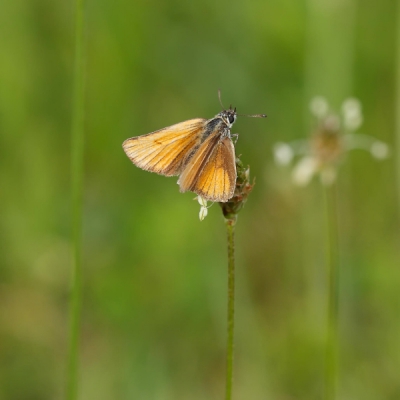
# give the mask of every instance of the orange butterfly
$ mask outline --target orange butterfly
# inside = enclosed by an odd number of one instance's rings
[[[181,192],[191,191],[199,195],[204,199],[216,202],[227,202],[234,194],[236,178],[235,151],[230,130],[237,117],[236,109],[230,108],[221,112],[211,119],[196,118],[173,125],[148,134],[128,139],[123,143],[123,149],[132,162],[137,166],[145,170],[168,176],[180,175],[178,182]],[[263,113],[249,117],[266,117]]]

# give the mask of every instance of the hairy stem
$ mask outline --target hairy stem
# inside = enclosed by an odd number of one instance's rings
[[[235,219],[226,219],[228,247],[228,305],[227,328],[227,344],[226,367],[226,400],[231,400],[232,396],[233,364],[233,355],[234,333],[234,309],[235,287],[235,268],[234,245],[234,237]]]

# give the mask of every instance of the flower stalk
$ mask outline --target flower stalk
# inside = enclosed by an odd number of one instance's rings
[[[234,302],[235,298],[235,257],[234,252],[235,248],[234,243],[234,232],[236,220],[232,219],[227,219],[226,221],[228,248],[228,294],[227,339],[226,371],[226,400],[230,400],[232,397],[233,364],[234,331],[234,322],[235,306]]]
[[[336,183],[329,186],[324,186],[326,223],[327,230],[326,237],[326,250],[327,278],[328,282],[327,289],[327,317],[325,379],[325,400],[334,400],[336,395],[336,389],[338,370],[338,347],[339,340],[338,336],[339,294],[339,249],[337,208],[336,197]]]
[[[73,400],[77,399],[78,389],[78,373],[79,335],[81,308],[82,268],[81,262],[82,244],[82,218],[83,176],[84,138],[84,63],[85,56],[84,37],[84,0],[76,0],[75,5],[75,52],[73,101],[71,135],[71,141],[72,153],[71,157],[72,195],[72,236],[73,258],[72,285],[70,299],[70,325],[68,359],[66,398],[69,400]]]
[[[254,186],[249,180],[249,176],[250,172],[249,167],[244,167],[240,159],[236,157],[237,180],[234,195],[227,203],[220,203],[225,220],[225,224],[227,229],[228,255],[228,295],[227,318],[227,342],[226,365],[226,385],[225,400],[231,400],[232,396],[233,368],[234,338],[234,325],[235,303],[235,248],[234,241],[235,227],[237,220],[237,215],[244,205],[248,197]]]
[[[398,211],[400,219],[400,0],[397,1],[396,24],[396,67],[396,92],[395,109],[396,143],[396,157],[397,181],[398,201],[399,209]]]
[[[274,154],[277,164],[288,165],[297,156],[301,156],[292,173],[293,181],[298,185],[303,186],[307,185],[315,175],[319,175],[324,193],[325,202],[326,230],[326,255],[327,275],[326,352],[324,378],[325,400],[335,400],[338,377],[338,362],[339,342],[338,327],[339,309],[338,305],[339,289],[339,254],[338,215],[336,185],[337,170],[350,150],[357,149],[367,150],[376,160],[384,160],[389,156],[390,150],[387,144],[368,135],[358,133],[354,133],[362,124],[363,120],[361,103],[356,98],[347,98],[342,105],[341,116],[331,111],[327,101],[320,95],[311,101],[310,107],[312,114],[317,118],[317,126],[309,140],[298,140],[292,143],[277,143],[274,147]]]

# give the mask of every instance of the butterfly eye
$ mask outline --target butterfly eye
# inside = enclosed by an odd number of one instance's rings
[[[235,121],[235,115],[232,114],[231,116],[230,114],[228,118],[230,123],[233,124]]]

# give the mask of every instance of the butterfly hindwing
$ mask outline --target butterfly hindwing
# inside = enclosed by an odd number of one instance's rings
[[[228,201],[234,194],[236,179],[235,151],[232,141],[229,137],[225,137],[221,138],[220,132],[215,132],[204,141],[185,167],[178,181],[181,191],[191,191],[196,193],[206,199],[211,201],[222,202]]]
[[[207,121],[206,119],[197,118],[179,123],[148,134],[128,139],[123,143],[123,149],[132,162],[139,167],[145,170],[168,176],[179,175],[185,167],[188,158],[200,143],[202,135],[200,133],[204,128]]]

